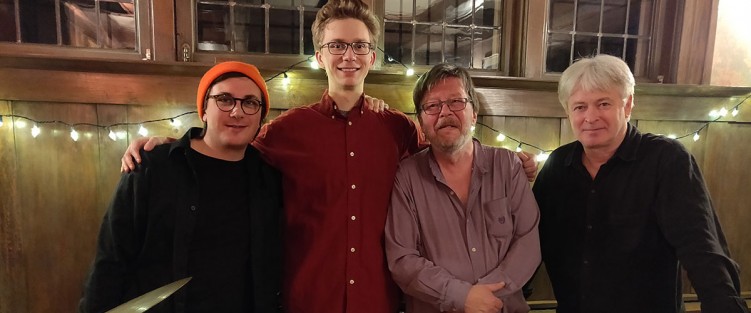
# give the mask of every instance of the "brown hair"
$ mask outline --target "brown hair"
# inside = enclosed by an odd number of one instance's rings
[[[434,66],[427,72],[420,76],[413,90],[413,100],[415,107],[415,111],[419,118],[422,111],[422,102],[427,93],[439,82],[447,78],[455,77],[461,80],[473,108],[474,113],[478,113],[478,109],[479,102],[470,73],[462,67],[457,66],[453,64],[443,63],[439,63]]]
[[[352,18],[363,22],[368,29],[371,36],[371,44],[377,46],[378,37],[380,36],[380,24],[377,18],[367,5],[360,0],[331,0],[319,10],[313,23],[311,29],[313,36],[313,43],[316,51],[318,51],[323,43],[324,29],[331,21]]]

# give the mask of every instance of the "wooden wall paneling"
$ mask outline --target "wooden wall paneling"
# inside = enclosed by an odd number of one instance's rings
[[[0,129],[0,179],[0,230],[0,313],[27,312],[27,291],[24,248],[21,233],[21,210],[18,204],[17,163],[15,147],[15,130],[13,126],[13,119],[6,116]],[[12,103],[8,101],[0,101],[0,114],[7,115],[12,113]]]
[[[486,88],[475,88],[481,100],[480,115],[510,116],[551,117],[565,117],[565,112],[562,106],[558,103],[557,93],[553,91],[523,90],[513,89]]]
[[[700,140],[696,141],[693,140],[693,135],[694,131],[700,128],[704,123],[700,122],[687,122],[665,121],[639,120],[637,127],[641,133],[646,133],[661,134],[667,136],[672,134],[678,136],[689,134],[689,136],[678,141],[694,156],[700,166],[703,164],[705,151],[708,141],[706,129],[700,133]]]
[[[745,292],[751,291],[751,276],[748,272],[751,268],[751,226],[751,211],[748,206],[751,201],[751,194],[749,190],[751,179],[747,163],[751,154],[751,147],[748,143],[751,137],[751,124],[729,123],[712,123],[705,137],[707,144],[703,166],[703,173],[726,238],[732,258],[738,263],[741,269],[741,286]]]
[[[17,132],[16,141],[18,172],[19,207],[21,211],[21,239],[24,244],[25,264],[27,283],[26,297],[28,301],[28,312],[44,312],[71,311],[75,308],[80,297],[80,284],[84,270],[90,261],[90,251],[82,251],[89,248],[81,245],[82,236],[81,230],[89,214],[96,209],[96,172],[98,157],[96,130],[89,127],[77,128],[81,138],[75,143],[69,136],[70,128],[51,124],[42,124],[42,134],[34,139],[28,131]],[[96,109],[91,105],[14,102],[14,113],[40,120],[57,120],[96,123]],[[25,291],[15,290],[21,294]]]

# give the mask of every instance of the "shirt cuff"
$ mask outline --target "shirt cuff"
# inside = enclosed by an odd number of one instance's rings
[[[455,279],[451,279],[448,283],[444,300],[441,305],[439,309],[443,312],[450,312],[459,311],[463,312],[465,303],[470,289],[472,285],[466,282]]]

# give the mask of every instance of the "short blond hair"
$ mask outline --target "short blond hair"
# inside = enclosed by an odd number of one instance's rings
[[[319,51],[321,47],[325,28],[331,21],[352,18],[363,22],[368,29],[371,37],[371,44],[377,47],[377,42],[380,35],[380,24],[374,13],[369,9],[368,5],[359,0],[332,0],[323,6],[318,12],[311,28],[315,51]]]

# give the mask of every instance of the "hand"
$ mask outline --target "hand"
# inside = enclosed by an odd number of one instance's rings
[[[156,146],[160,144],[172,142],[176,140],[175,138],[165,137],[145,137],[139,138],[133,140],[126,150],[121,160],[121,173],[128,173],[135,170],[136,164],[141,162],[141,158],[139,152],[142,147],[147,151],[151,151]]]
[[[503,302],[493,294],[496,291],[500,290],[505,287],[505,282],[498,282],[500,283],[488,284],[478,284],[471,287],[467,296],[464,309],[465,313],[499,313],[503,307]]]
[[[368,109],[378,113],[389,109],[389,105],[384,102],[383,100],[365,95],[365,105]]]
[[[523,151],[517,153],[518,157],[521,159],[524,171],[530,183],[535,180],[537,172],[538,168],[537,167],[537,163],[533,155]]]

